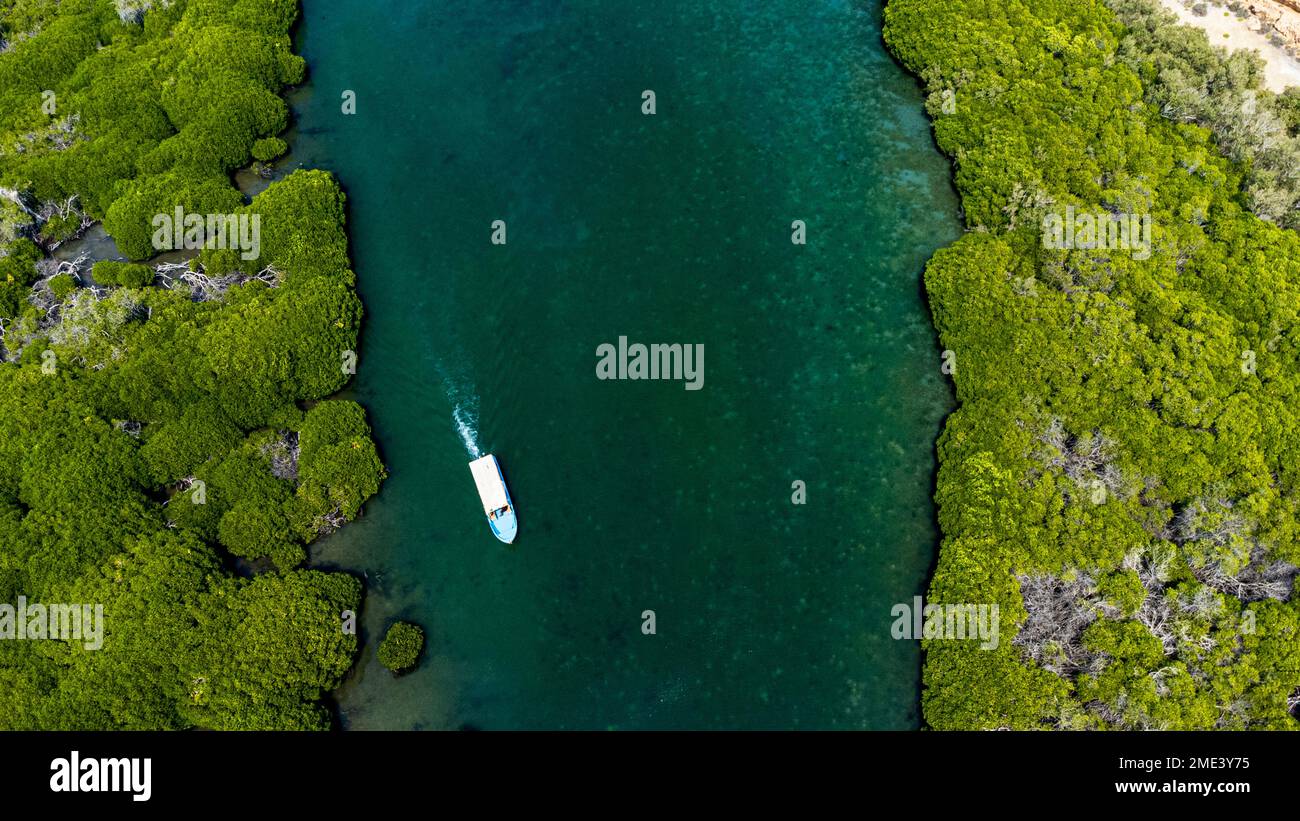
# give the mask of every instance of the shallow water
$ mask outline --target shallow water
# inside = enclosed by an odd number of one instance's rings
[[[925,259],[960,231],[946,163],[933,146],[918,87],[884,52],[876,2],[397,2],[393,0],[307,0],[297,45],[312,66],[311,84],[296,96],[295,161],[335,171],[349,191],[353,253],[368,316],[354,396],[368,407],[392,477],[361,519],[315,548],[316,563],[367,574],[364,628],[373,640],[396,617],[420,622],[430,638],[420,669],[397,680],[377,665],[372,640],[339,696],[342,725],[357,728],[917,727],[919,648],[889,638],[889,608],[922,590],[936,545],[931,498],[935,437],[951,402],[919,284]],[[596,349],[622,335],[634,342],[703,344],[704,388],[688,392],[681,381],[598,381]],[[499,456],[520,515],[520,537],[512,549],[495,542],[487,527],[466,464],[478,448]],[[490,244],[491,222],[507,222],[507,245]],[[791,243],[791,221],[806,221],[807,245]],[[341,94],[356,91],[356,115],[341,114]],[[791,504],[794,481],[807,483],[807,504]],[[641,113],[643,90],[656,92],[656,114]],[[655,611],[655,635],[642,634],[645,610]]]

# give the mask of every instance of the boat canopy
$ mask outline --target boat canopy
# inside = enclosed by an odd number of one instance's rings
[[[490,514],[494,511],[509,506],[504,483],[494,456],[488,454],[468,464],[470,468],[476,484],[486,514]]]

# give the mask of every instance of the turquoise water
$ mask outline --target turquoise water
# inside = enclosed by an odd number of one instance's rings
[[[562,2],[307,0],[297,46],[312,66],[311,84],[296,96],[296,161],[335,171],[349,192],[354,260],[368,314],[354,396],[369,408],[391,477],[362,519],[317,547],[316,563],[366,573],[365,635],[374,640],[395,617],[423,624],[430,638],[420,669],[396,680],[375,662],[373,640],[337,699],[345,728],[916,728],[920,650],[889,638],[889,607],[923,590],[936,545],[931,499],[935,438],[951,403],[919,283],[925,259],[960,231],[946,163],[933,147],[918,88],[883,51],[878,3],[731,0]],[[622,335],[634,342],[703,344],[704,389],[688,392],[676,381],[598,381],[596,347]],[[499,456],[520,514],[520,536],[513,549],[495,542],[487,527],[466,464],[476,448]],[[490,244],[492,221],[507,222],[507,245]],[[791,221],[806,221],[807,245],[791,243]],[[356,91],[356,115],[341,114],[343,90]],[[794,481],[807,483],[807,504],[791,504]],[[657,113],[641,113],[643,90],[656,92]],[[655,611],[656,634],[642,634],[644,610]]]

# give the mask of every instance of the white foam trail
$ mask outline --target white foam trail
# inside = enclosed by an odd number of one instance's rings
[[[482,453],[478,443],[477,417],[476,408],[477,403],[475,398],[468,403],[457,403],[453,411],[452,419],[466,449],[471,458],[476,459],[481,457]]]
[[[443,363],[435,359],[432,363],[442,383],[443,391],[452,409],[451,417],[454,428],[461,439],[467,453],[473,459],[479,458],[484,454],[479,442],[479,398],[471,388],[471,381],[460,374],[453,375]]]

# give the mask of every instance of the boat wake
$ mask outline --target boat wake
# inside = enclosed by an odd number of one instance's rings
[[[433,365],[442,383],[443,392],[452,408],[452,423],[464,446],[467,454],[472,459],[477,459],[484,455],[479,438],[479,398],[472,388],[472,382],[462,374],[449,372],[446,366],[441,361],[434,361]]]
[[[473,459],[479,458],[483,455],[478,442],[477,417],[477,397],[465,402],[457,402],[452,413],[453,422],[469,456]]]

